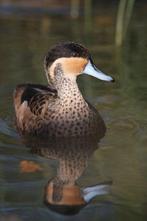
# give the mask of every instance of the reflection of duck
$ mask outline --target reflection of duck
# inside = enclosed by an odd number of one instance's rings
[[[78,211],[89,203],[91,199],[98,195],[107,194],[109,191],[110,185],[107,183],[100,184],[90,187],[82,188],[82,189],[78,186],[77,181],[80,178],[87,166],[89,159],[93,153],[98,147],[98,142],[96,137],[75,137],[71,138],[64,138],[52,139],[45,140],[30,138],[28,141],[28,138],[24,140],[28,146],[30,146],[33,153],[35,153],[50,159],[56,159],[59,163],[56,176],[50,180],[46,186],[45,190],[44,199],[47,206],[51,209],[57,212],[61,213],[70,214],[77,213]],[[99,134],[100,138],[105,135],[103,129],[103,133]]]
[[[98,133],[98,125],[102,123],[98,113],[90,104],[85,101],[78,88],[76,81],[77,76],[83,73],[85,73],[105,81],[113,81],[112,78],[104,74],[96,68],[87,49],[80,45],[75,43],[70,42],[60,44],[54,47],[50,50],[45,58],[44,64],[45,70],[49,85],[47,86],[32,84],[26,84],[18,85],[14,94],[14,100],[16,115],[17,125],[21,133],[25,134],[57,136],[76,136],[78,135],[83,136]]]

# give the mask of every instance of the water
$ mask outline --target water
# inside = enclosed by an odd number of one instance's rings
[[[147,130],[146,110],[147,106],[147,92],[146,76],[147,64],[146,60],[147,32],[146,28],[147,22],[145,16],[144,9],[136,6],[134,10],[134,14],[126,38],[124,46],[120,49],[116,50],[114,43],[114,27],[115,23],[114,14],[116,8],[109,11],[108,16],[96,15],[92,19],[92,25],[87,25],[83,19],[75,20],[65,17],[53,17],[40,15],[26,16],[4,15],[0,17],[0,87],[0,220],[45,220],[114,220],[145,221],[147,218],[147,193],[146,189],[147,183],[147,152],[146,148],[147,142],[146,134]],[[46,83],[42,62],[44,55],[50,46],[61,40],[75,40],[84,44],[89,48],[98,67],[107,73],[111,73],[116,79],[116,84],[111,84],[105,83],[88,76],[81,76],[78,82],[84,96],[98,109],[102,116],[107,127],[107,131],[104,138],[99,142],[99,148],[95,145],[93,152],[88,159],[88,167],[83,169],[81,177],[79,174],[78,187],[85,187],[109,180],[113,182],[110,194],[102,197],[98,196],[87,206],[82,209],[78,214],[71,216],[66,216],[53,212],[44,205],[43,200],[44,188],[50,178],[55,177],[58,166],[58,162],[51,160],[32,152],[31,149],[26,147],[15,129],[14,122],[14,113],[12,99],[12,94],[16,84],[29,82],[40,83]],[[35,163],[27,169],[24,165],[31,162]]]

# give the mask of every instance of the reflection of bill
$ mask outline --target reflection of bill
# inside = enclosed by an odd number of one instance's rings
[[[51,209],[57,212],[67,214],[72,214],[76,213],[88,203],[96,196],[105,194],[109,193],[111,183],[109,182],[98,184],[91,187],[87,187],[82,189],[77,185],[76,181],[80,178],[87,166],[89,158],[91,157],[93,153],[98,147],[98,141],[104,136],[105,132],[101,130],[101,133],[99,133],[99,137],[86,137],[60,138],[43,140],[39,139],[25,138],[24,139],[25,144],[30,147],[32,152],[47,158],[57,160],[59,163],[56,176],[49,181],[45,188],[44,195],[44,201],[47,206]]]

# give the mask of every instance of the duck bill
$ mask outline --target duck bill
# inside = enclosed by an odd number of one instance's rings
[[[101,80],[110,82],[114,82],[114,79],[112,77],[105,74],[96,68],[94,64],[93,64],[89,61],[85,68],[83,72],[84,73],[91,76],[95,77]]]

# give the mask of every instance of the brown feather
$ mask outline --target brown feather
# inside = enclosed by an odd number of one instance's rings
[[[49,103],[53,102],[53,100],[57,98],[57,91],[51,88],[45,86],[32,84],[22,84],[17,86],[14,92],[13,99],[14,99],[14,103],[16,115],[16,120],[18,129],[22,131],[28,130],[30,124],[32,124],[32,127],[40,127],[40,120],[44,118],[45,118],[45,113],[47,110]],[[36,121],[35,126],[32,123]]]

